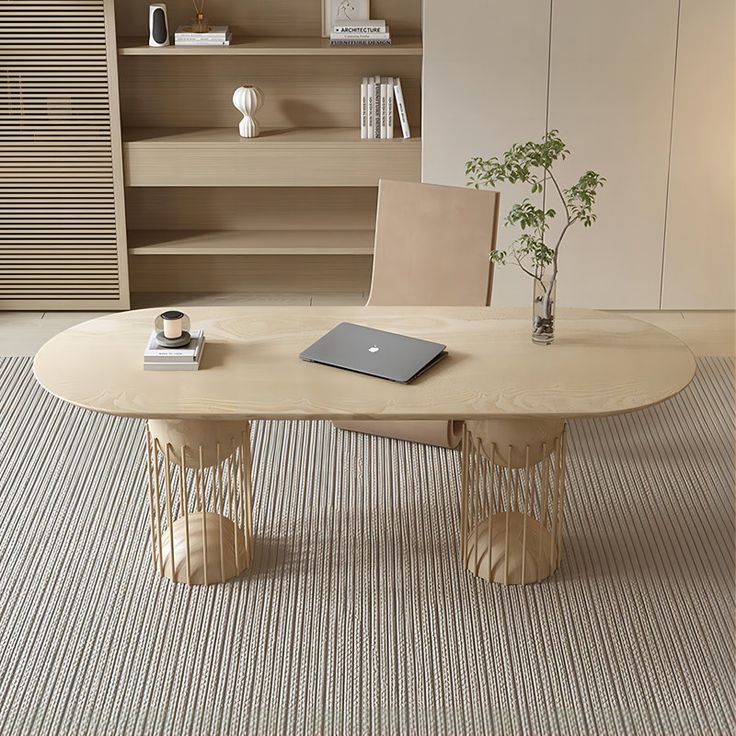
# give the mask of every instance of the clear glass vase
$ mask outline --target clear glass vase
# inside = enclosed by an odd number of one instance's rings
[[[532,329],[532,340],[535,344],[548,345],[554,341],[554,324],[556,293],[556,278],[552,279],[548,274],[542,274],[540,278],[534,278],[533,324]]]
[[[209,32],[210,28],[209,24],[203,12],[197,12],[195,17],[192,23],[192,32],[197,33],[205,33]]]

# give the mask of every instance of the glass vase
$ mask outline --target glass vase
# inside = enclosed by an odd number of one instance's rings
[[[556,293],[556,278],[552,279],[548,274],[542,274],[540,278],[534,278],[533,322],[532,329],[532,340],[535,344],[548,345],[554,341],[554,324]]]
[[[195,17],[192,23],[192,32],[197,33],[206,33],[211,29],[205,16],[202,12],[197,12]]]

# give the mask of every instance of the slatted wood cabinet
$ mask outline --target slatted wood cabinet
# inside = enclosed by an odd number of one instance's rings
[[[116,70],[113,6],[105,0],[17,0],[0,4],[0,309],[112,309],[129,307],[128,274],[124,215],[121,146]]]

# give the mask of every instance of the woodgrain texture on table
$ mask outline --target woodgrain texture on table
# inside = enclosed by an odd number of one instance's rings
[[[589,310],[561,310],[557,318],[555,344],[541,347],[530,342],[530,310],[447,307],[220,307],[181,307],[190,315],[193,328],[203,328],[208,339],[199,372],[144,372],[143,352],[158,309],[146,309],[110,315],[77,325],[52,338],[36,355],[33,368],[38,381],[53,394],[70,403],[101,412],[134,417],[224,419],[290,418],[295,419],[476,419],[515,416],[583,417],[621,413],[653,405],[681,391],[695,375],[695,360],[689,349],[674,336],[645,322]],[[298,360],[299,353],[340,321],[348,321],[448,344],[449,357],[408,386]]]

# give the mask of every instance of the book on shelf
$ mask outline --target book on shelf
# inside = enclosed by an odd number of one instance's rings
[[[391,140],[394,136],[394,85],[395,77],[387,77],[387,86],[386,93],[387,97],[386,112],[386,138]]]
[[[400,78],[396,77],[388,77],[375,76],[362,78],[360,86],[361,139],[392,139],[394,135],[395,116],[394,111],[395,104],[398,116],[402,123],[402,131],[405,138],[410,138]]]
[[[344,33],[348,34],[365,33],[383,33],[388,31],[388,27],[385,20],[366,19],[357,20],[335,21],[332,32],[334,34],[340,34]]]
[[[361,101],[361,106],[365,106],[367,113],[367,129],[365,138],[371,139],[375,137],[375,107],[373,103],[375,88],[375,77],[366,77],[365,96]]]
[[[333,32],[329,35],[332,41],[391,41],[390,32],[361,33]]]
[[[201,38],[213,40],[224,40],[230,33],[229,26],[210,26],[210,30],[205,32],[193,32],[191,26],[178,26],[175,32],[175,37],[190,38]]]
[[[403,138],[407,139],[411,138],[411,134],[408,119],[400,78],[395,78],[394,83],[394,92],[397,110],[400,123],[402,130]]]
[[[229,37],[225,40],[221,41],[199,40],[175,40],[175,45],[184,46],[227,46],[231,45],[231,37]]]
[[[367,88],[368,88],[368,77],[363,77],[360,90],[361,94],[360,99],[360,103],[361,139],[364,139],[368,137],[369,124],[368,117],[368,106],[367,102],[368,94]]]
[[[205,336],[202,330],[190,330],[191,340],[188,345],[178,348],[166,348],[159,346],[156,340],[156,332],[152,331],[143,356],[144,370],[198,370],[205,345]]]
[[[391,40],[356,39],[342,39],[330,39],[330,45],[335,47],[344,46],[392,46]]]
[[[189,46],[200,45],[230,45],[232,35],[228,26],[212,26],[208,32],[197,33],[191,31],[191,27],[183,26],[179,26],[174,35],[174,41],[175,45],[185,45]]]
[[[374,76],[374,94],[373,98],[374,116],[374,139],[381,139],[381,108],[380,104],[381,94],[381,79],[380,75]]]
[[[356,20],[350,21],[336,22],[329,35],[331,44],[336,46],[343,45],[349,46],[356,45],[391,45],[390,27],[382,20]]]
[[[381,77],[380,88],[380,138],[383,139],[387,138],[387,121],[388,117],[387,108],[387,87],[388,83],[386,77]]]

